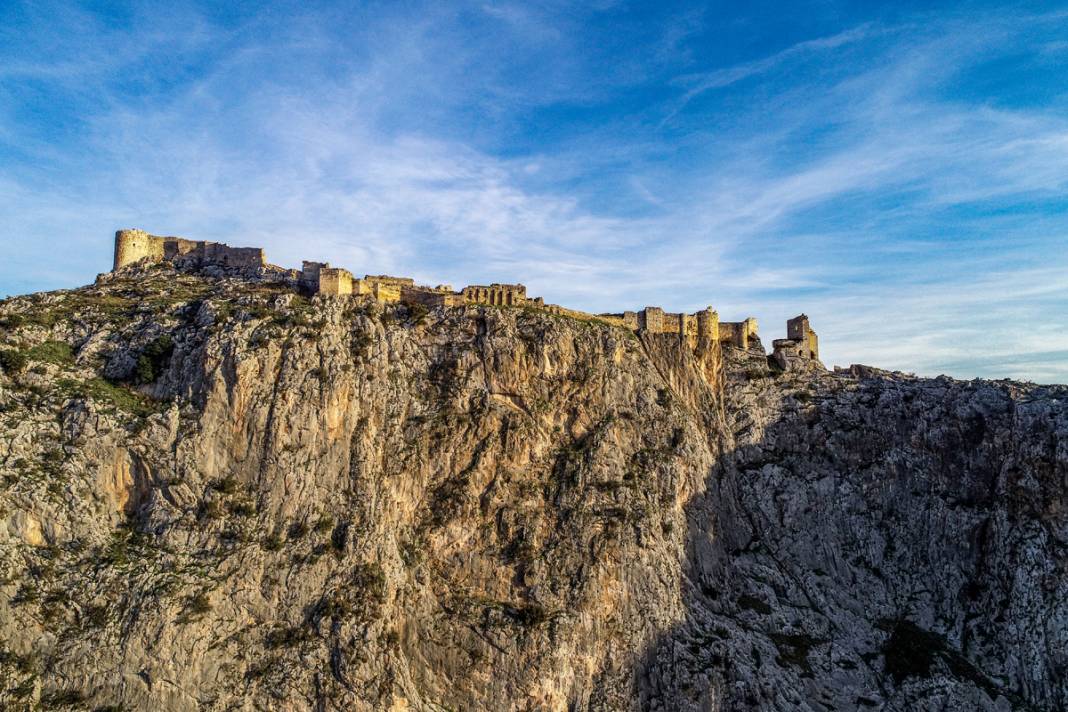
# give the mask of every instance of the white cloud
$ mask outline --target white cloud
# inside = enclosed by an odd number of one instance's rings
[[[431,13],[416,22],[397,17],[341,39],[325,24],[309,18],[268,42],[196,19],[192,38],[164,46],[199,58],[205,69],[174,89],[132,99],[115,85],[163,42],[153,23],[112,56],[92,52],[101,29],[75,17],[91,62],[74,73],[66,58],[9,69],[0,81],[76,82],[82,140],[60,145],[27,132],[11,115],[0,115],[0,140],[21,142],[36,162],[0,177],[0,226],[17,255],[0,268],[7,289],[84,282],[109,266],[110,230],[126,226],[266,247],[271,260],[292,267],[305,258],[327,259],[357,271],[409,274],[427,282],[523,281],[550,301],[601,312],[658,303],[672,310],[716,306],[725,320],[758,315],[768,342],[782,333],[784,319],[804,310],[813,318],[829,362],[866,362],[925,373],[985,374],[1068,381],[1063,323],[1068,255],[1036,253],[1067,241],[1068,225],[1053,214],[1039,224],[1025,215],[965,216],[944,222],[961,234],[940,234],[941,215],[971,204],[1011,207],[1021,201],[1056,199],[1068,181],[1068,121],[1051,111],[998,108],[940,97],[942,84],[1013,30],[957,24],[918,35],[866,25],[791,47],[761,60],[687,79],[681,106],[703,92],[757,75],[771,77],[795,61],[862,45],[877,37],[883,46],[827,85],[790,85],[753,99],[747,114],[717,133],[697,130],[678,138],[685,161],[663,163],[663,136],[655,126],[614,118],[570,141],[513,154],[507,151],[511,129],[490,121],[491,136],[467,130],[466,121],[486,119],[471,107],[548,106],[577,90],[566,82],[500,93],[498,76],[466,77],[509,45],[492,37],[469,43],[448,13]],[[507,27],[546,20],[488,8]],[[342,58],[327,72],[294,72],[294,65],[321,69],[325,58]],[[681,107],[677,98],[659,108]]]

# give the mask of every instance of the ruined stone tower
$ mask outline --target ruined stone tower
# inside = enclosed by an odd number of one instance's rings
[[[806,314],[799,314],[801,315],[787,321],[787,338],[798,342],[806,358],[817,360],[819,359],[817,334],[810,328],[809,320]]]
[[[163,260],[163,241],[140,229],[125,229],[116,231],[115,236],[114,265],[112,269],[117,269],[145,258],[149,258],[153,261]]]
[[[808,318],[804,313],[787,321],[787,338],[774,340],[772,357],[783,370],[808,369],[814,367],[823,368],[819,360],[818,338],[815,332],[811,329]]]
[[[147,259],[151,263],[167,260],[182,260],[191,261],[201,266],[212,265],[228,269],[255,272],[266,265],[263,248],[233,248],[224,244],[205,241],[194,241],[172,236],[165,237],[153,235],[138,229],[124,229],[116,232],[113,270]]]

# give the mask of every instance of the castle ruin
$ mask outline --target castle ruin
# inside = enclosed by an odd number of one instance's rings
[[[787,338],[773,340],[773,358],[783,370],[793,370],[814,363],[819,364],[818,338],[815,331],[811,329],[807,315],[803,314],[787,321]]]
[[[193,262],[199,266],[213,265],[228,269],[257,270],[266,266],[263,248],[233,248],[224,244],[202,241],[192,241],[177,237],[159,237],[137,229],[117,230],[115,237],[114,270],[140,261],[157,262],[164,260]]]
[[[648,306],[641,310],[618,313],[591,314],[544,302],[541,297],[529,298],[524,284],[469,285],[455,292],[450,285],[418,286],[412,278],[368,274],[358,279],[348,269],[333,267],[324,262],[304,261],[300,272],[267,265],[262,248],[235,248],[217,243],[156,236],[137,229],[117,230],[115,237],[114,271],[133,264],[167,261],[199,268],[212,267],[245,275],[278,272],[296,288],[330,297],[369,297],[379,302],[417,304],[430,308],[444,308],[471,305],[529,308],[587,321],[597,321],[637,332],[676,335],[693,347],[713,342],[744,350],[763,350],[758,334],[757,319],[750,317],[740,322],[720,322],[718,313],[710,307],[692,314],[666,312],[660,307]],[[773,359],[784,371],[819,364],[818,341],[806,315],[802,314],[787,322],[787,338],[773,341]]]

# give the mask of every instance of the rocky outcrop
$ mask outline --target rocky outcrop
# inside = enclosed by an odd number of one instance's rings
[[[0,305],[0,508],[0,698],[8,708],[469,710],[1058,709],[1065,705],[1066,577],[1064,494],[1068,469],[1068,388],[920,379],[878,372],[771,372],[763,355],[712,345],[695,350],[677,338],[521,309],[479,306],[429,310],[359,299],[303,298],[287,284],[180,273],[163,264],[128,268],[81,290],[11,299]]]
[[[732,380],[725,390],[733,444],[705,493],[688,503],[690,552],[685,568],[687,620],[662,636],[643,661],[645,709],[701,709],[713,698],[725,709],[882,709],[886,710],[1061,709],[1068,698],[1068,644],[1065,493],[1068,486],[1068,388],[1016,383],[922,379],[861,367],[820,376],[762,373],[752,358],[731,363]]]

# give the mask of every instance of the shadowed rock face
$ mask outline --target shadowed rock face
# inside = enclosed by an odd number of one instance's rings
[[[864,369],[864,378],[832,373],[799,380],[742,378],[740,368],[728,367],[737,377],[726,385],[726,410],[735,439],[704,494],[688,502],[689,546],[684,567],[686,621],[663,634],[644,656],[639,686],[645,709],[684,710],[713,709],[885,709],[890,710],[1063,709],[1068,699],[1068,608],[1066,487],[1068,483],[1068,388],[1011,383],[911,378]]]
[[[1068,464],[1066,389],[1017,384],[913,379],[891,374],[768,373],[762,356],[715,347],[696,351],[669,335],[646,335],[535,312],[491,307],[415,310],[358,299],[301,299],[280,285],[179,274],[164,266],[122,271],[82,290],[12,299],[0,305],[0,367],[0,568],[0,698],[6,708],[67,705],[75,708],[405,710],[1061,709],[1066,703],[1065,487]]]

